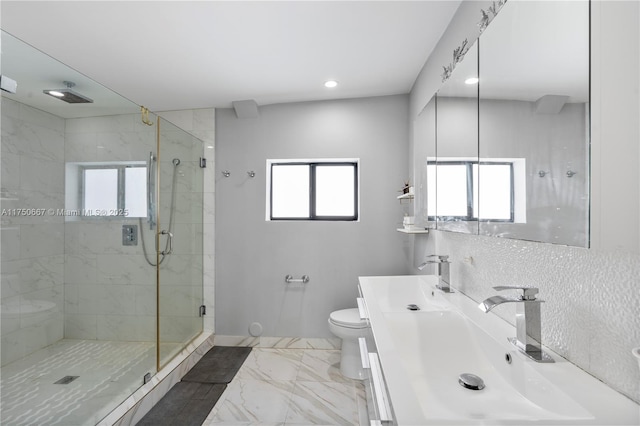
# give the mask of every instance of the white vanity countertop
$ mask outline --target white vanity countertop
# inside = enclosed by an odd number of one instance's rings
[[[359,277],[360,291],[365,301],[380,360],[398,425],[496,424],[505,425],[537,424],[542,425],[640,425],[640,406],[545,347],[556,363],[537,363],[520,353],[506,339],[515,336],[515,327],[492,313],[486,314],[478,308],[478,303],[459,292],[447,294],[436,289],[437,276],[392,276],[388,277]],[[457,373],[473,372],[480,370],[488,386],[483,391],[472,391],[457,385]],[[416,313],[406,309],[407,304],[418,304],[422,309]],[[507,353],[513,358],[508,366],[504,358]],[[490,360],[476,363],[479,358]],[[467,365],[471,371],[464,371]]]

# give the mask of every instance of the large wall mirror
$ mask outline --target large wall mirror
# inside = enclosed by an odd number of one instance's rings
[[[589,177],[589,6],[587,1],[567,1],[553,2],[515,1],[507,3],[481,36],[479,44],[480,58],[480,124],[479,131],[480,153],[479,191],[480,203],[480,234],[584,247],[588,247]]]
[[[420,228],[433,228],[436,214],[435,172],[436,150],[436,97],[434,96],[428,103],[418,116],[414,124],[414,139],[415,141],[414,156],[415,186],[416,184],[414,215],[415,213],[415,225]],[[432,181],[434,185],[433,189],[427,190]]]
[[[437,229],[583,247],[589,247],[589,5],[586,1],[539,2],[535,1],[508,1],[481,35],[476,46],[471,48],[437,94],[437,153],[435,186],[437,197]],[[474,76],[479,76],[479,84],[469,84]]]
[[[459,62],[436,96],[437,119],[436,134],[437,145],[435,167],[436,211],[437,229],[447,231],[478,234],[478,203],[477,168],[479,152],[478,147],[478,68],[478,56],[477,43],[467,51],[463,60]]]

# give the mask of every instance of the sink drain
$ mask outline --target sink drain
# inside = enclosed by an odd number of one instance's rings
[[[460,374],[458,381],[460,385],[468,389],[475,390],[482,390],[485,386],[483,379],[473,374],[469,373]]]

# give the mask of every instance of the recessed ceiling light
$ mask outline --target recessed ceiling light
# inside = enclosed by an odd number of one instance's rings
[[[329,80],[325,82],[324,85],[327,88],[335,88],[338,84],[338,82],[334,80]]]
[[[470,85],[477,84],[479,81],[480,80],[476,77],[470,77],[465,80],[465,84]]]

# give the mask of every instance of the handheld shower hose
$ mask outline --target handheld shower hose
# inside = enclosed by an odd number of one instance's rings
[[[147,263],[153,267],[160,265],[171,252],[171,239],[173,236],[172,232],[174,219],[175,201],[177,177],[177,169],[181,162],[179,158],[172,159],[173,168],[171,190],[171,197],[169,213],[169,222],[168,229],[161,233],[169,235],[165,248],[160,254],[161,256],[157,264],[150,260],[147,252],[142,223],[142,218],[139,218],[142,246],[144,256]],[[151,151],[147,169],[147,188],[148,216],[147,220],[152,230],[156,224],[154,223],[155,210],[155,205],[153,196],[152,179],[154,175],[152,172],[153,166],[156,162],[156,158]],[[157,243],[156,245],[156,251],[158,251]]]

